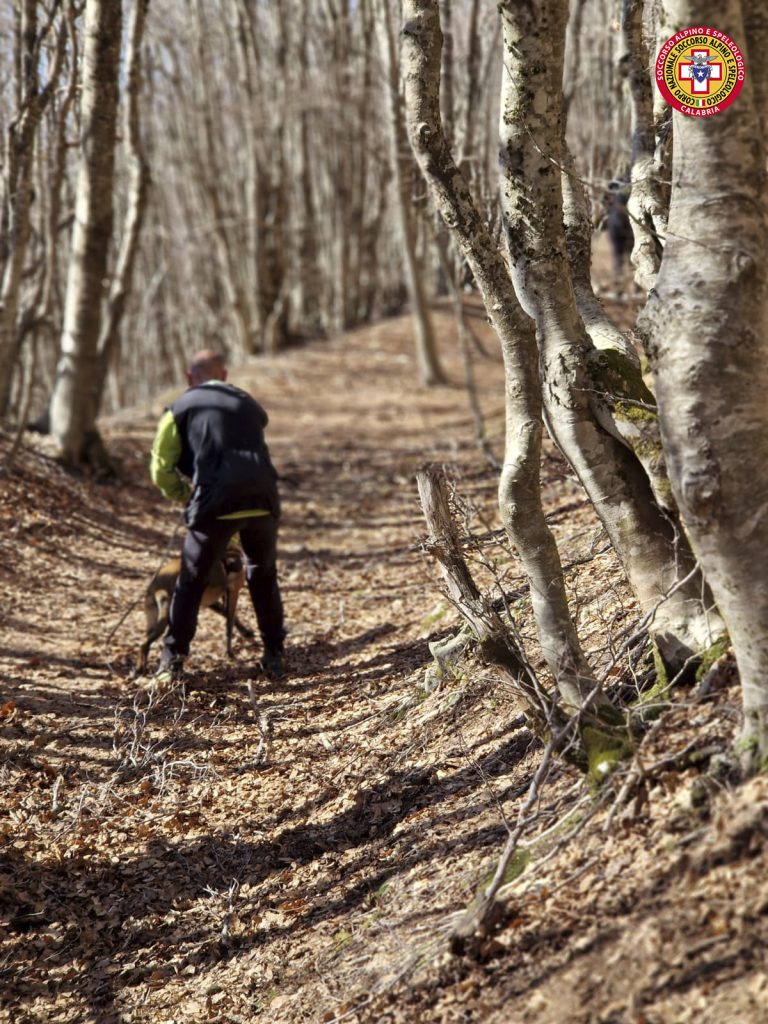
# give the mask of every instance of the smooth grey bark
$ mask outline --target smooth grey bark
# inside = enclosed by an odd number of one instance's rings
[[[422,272],[417,258],[415,230],[409,174],[404,166],[401,150],[401,142],[405,143],[405,134],[399,100],[397,60],[389,9],[389,0],[378,0],[379,30],[381,49],[385,70],[385,88],[387,92],[387,110],[389,121],[390,150],[395,181],[397,214],[400,222],[407,287],[411,301],[417,360],[422,384],[429,385],[445,383],[446,378],[440,364],[425,292]]]
[[[647,306],[646,322],[652,325],[651,355],[660,410],[662,432],[672,486],[696,550],[726,622],[740,671],[744,710],[744,734],[764,762],[768,755],[768,428],[768,212],[766,208],[766,148],[755,100],[765,95],[765,61],[752,61],[741,94],[727,109],[711,119],[674,114],[674,155],[668,239],[654,295]],[[707,19],[709,5],[688,0],[665,0],[670,32]],[[740,0],[726,0],[718,9],[717,27],[737,41],[746,38]]]
[[[760,125],[761,134],[764,138],[768,125],[768,75],[764,68],[764,56],[768,47],[768,5],[757,3],[742,4],[744,27],[748,66],[754,99],[754,109]]]
[[[702,582],[689,546],[670,520],[657,507],[646,474],[632,452],[597,424],[589,399],[596,382],[588,368],[593,349],[580,317],[570,277],[563,224],[561,90],[567,0],[532,0],[526,6],[505,0],[500,5],[504,38],[504,74],[502,82],[501,143],[501,196],[516,291],[524,309],[535,319],[539,347],[546,422],[554,438],[584,486],[607,531],[645,614],[655,610],[650,632],[667,667],[676,670],[712,642],[712,622],[718,619],[702,605]]]
[[[521,310],[504,260],[474,202],[465,177],[454,161],[442,131],[439,103],[440,48],[441,35],[437,0],[407,0],[403,5],[402,53],[408,133],[414,153],[440,213],[470,266],[501,344],[505,367],[506,395],[506,442],[504,464],[499,484],[499,505],[506,532],[517,550],[530,583],[532,603],[542,650],[565,702],[571,709],[579,708],[594,686],[594,679],[570,617],[557,547],[545,521],[540,498],[541,390],[533,325]]]
[[[562,165],[563,219],[565,229],[566,245],[571,277],[578,310],[593,346],[599,350],[616,351],[628,359],[635,367],[639,369],[639,358],[631,342],[624,333],[620,331],[608,315],[594,292],[591,276],[592,217],[584,185],[577,175],[574,160],[563,140]]]
[[[112,236],[114,160],[122,13],[120,0],[86,0],[81,109],[81,159],[77,182],[75,217],[67,282],[61,351],[51,402],[51,430],[65,464],[76,466],[92,456],[97,438],[96,417],[100,400],[98,343],[107,272],[108,252]]]
[[[643,0],[623,0],[621,21],[623,48],[621,62],[629,83],[632,139],[631,172],[631,189],[627,207],[634,238],[631,260],[635,270],[635,280],[647,293],[653,286],[661,262],[661,248],[657,228],[657,219],[661,227],[666,210],[659,182],[661,170],[657,163],[653,113],[653,84],[648,72],[649,58],[643,31]]]
[[[587,369],[591,384],[589,395],[592,411],[598,424],[632,450],[644,468],[657,503],[671,515],[675,510],[663,454],[655,398],[643,381],[637,354],[633,346],[608,315],[593,290],[590,271],[591,259],[592,224],[585,189],[575,172],[574,162],[564,140],[562,184],[564,221],[567,253],[578,311],[594,349],[588,354]]]
[[[124,135],[128,153],[128,185],[127,208],[115,270],[97,344],[100,379],[98,383],[99,399],[103,393],[109,367],[118,360],[120,345],[120,328],[131,287],[139,239],[146,211],[150,181],[150,170],[141,137],[139,99],[141,84],[141,47],[148,8],[150,0],[136,0],[128,33],[128,47],[126,62],[128,71],[125,99]]]

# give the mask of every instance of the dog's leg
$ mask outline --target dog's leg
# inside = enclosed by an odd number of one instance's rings
[[[224,596],[224,600],[226,623],[226,653],[230,659],[233,655],[232,641],[234,622],[234,603],[231,591],[228,589]]]
[[[233,632],[236,620],[236,608],[240,590],[243,582],[243,572],[229,575],[225,600],[227,623],[227,655],[232,658],[232,640]]]
[[[236,615],[234,618],[234,626],[243,637],[253,639],[255,635],[254,631],[242,623]]]
[[[167,621],[154,627],[151,632],[147,635],[146,639],[140,650],[140,674],[146,674],[149,651],[152,644],[163,635],[167,626]]]
[[[255,635],[254,631],[243,624],[239,618],[235,614],[234,621],[234,627],[244,638],[253,639]],[[228,614],[224,600],[220,600],[209,606],[209,609],[226,618]]]
[[[167,594],[160,592],[156,594],[148,596],[145,602],[145,610],[147,622],[146,627],[146,639],[140,650],[139,670],[142,675],[146,673],[149,651],[152,644],[163,635],[168,625],[168,613],[169,603]]]

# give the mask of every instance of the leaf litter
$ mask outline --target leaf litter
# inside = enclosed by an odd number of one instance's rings
[[[409,321],[401,318],[240,366],[232,377],[259,397],[270,413],[269,444],[285,483],[280,572],[290,634],[288,678],[273,685],[257,673],[258,648],[239,638],[233,661],[225,659],[222,623],[203,611],[186,684],[160,696],[133,674],[143,628],[140,598],[167,549],[178,543],[177,517],[148,483],[147,454],[161,404],[112,417],[103,431],[120,464],[121,485],[68,476],[56,466],[46,440],[31,440],[0,490],[0,783],[0,1020],[27,1022],[454,1021],[663,1024],[690,1021],[740,1024],[768,1019],[767,779],[758,778],[739,788],[711,766],[730,741],[738,716],[738,680],[726,664],[705,692],[681,690],[600,799],[565,765],[557,766],[537,802],[512,867],[494,927],[471,952],[450,953],[452,924],[488,881],[541,758],[542,748],[527,730],[511,693],[476,663],[435,682],[427,643],[449,636],[459,623],[420,544],[424,534],[413,476],[426,461],[444,465],[454,483],[468,532],[467,557],[485,586],[507,593],[534,666],[543,672],[520,568],[503,537],[495,505],[496,475],[476,445],[452,317],[437,309],[442,348],[455,387],[423,390],[414,381]],[[615,558],[578,485],[553,447],[547,445],[542,466],[546,506],[561,549],[576,617],[596,665],[608,666],[639,616]],[[476,358],[475,370],[488,440],[500,456],[503,442],[502,368],[497,360]],[[634,678],[625,659],[613,674],[626,685]],[[615,803],[623,778],[632,783],[628,803]],[[481,320],[472,320],[489,349],[493,340]],[[244,600],[240,617],[254,626]]]

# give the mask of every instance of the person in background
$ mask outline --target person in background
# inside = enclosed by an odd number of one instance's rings
[[[247,583],[263,644],[261,668],[271,679],[284,676],[284,616],[277,575],[277,540],[280,509],[276,475],[263,434],[269,418],[262,406],[243,390],[228,383],[225,357],[209,348],[194,355],[187,371],[188,390],[167,409],[160,420],[152,448],[150,470],[152,480],[167,499],[185,502],[184,518],[188,528],[183,542],[181,569],[170,606],[169,627],[165,637],[157,678],[163,682],[180,676],[196,630],[200,603],[213,562],[222,557],[230,540],[238,533],[245,558]]]
[[[627,183],[620,180],[612,180],[604,197],[605,212],[605,224],[610,242],[612,254],[614,278],[619,279],[622,275],[626,259],[630,256],[634,242],[634,237],[627,207],[631,186]]]

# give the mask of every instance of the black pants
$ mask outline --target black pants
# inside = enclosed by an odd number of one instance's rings
[[[277,578],[277,544],[278,520],[270,515],[237,519],[213,519],[187,531],[182,550],[182,563],[170,608],[169,625],[161,658],[163,662],[186,657],[196,631],[199,609],[210,571],[216,560],[222,557],[231,538],[238,532],[245,557],[247,583],[265,650],[272,652],[281,651],[285,634],[282,603]]]

